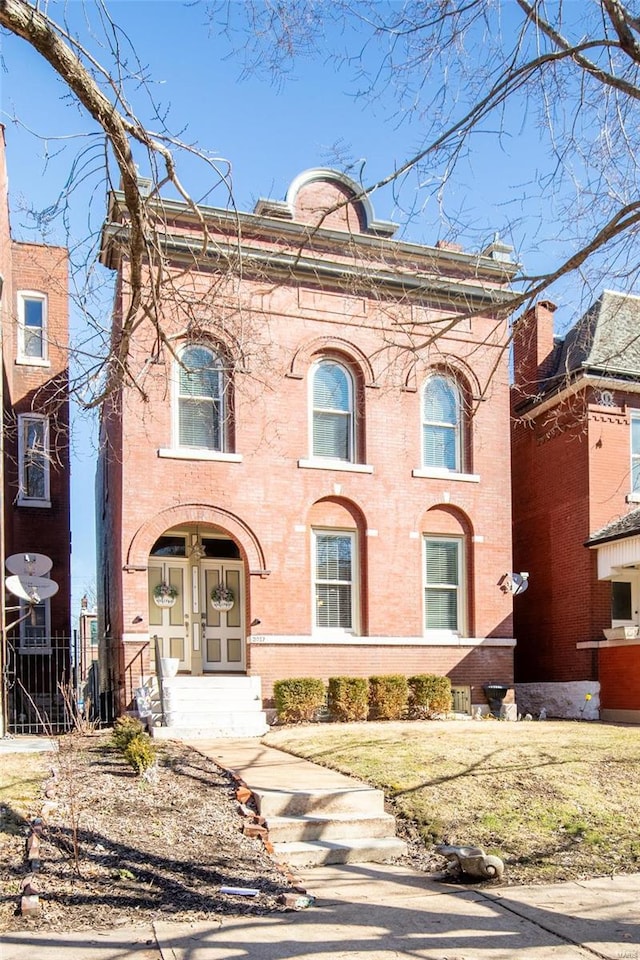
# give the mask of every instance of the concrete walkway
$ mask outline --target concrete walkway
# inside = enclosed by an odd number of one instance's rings
[[[352,864],[309,869],[301,874],[306,888],[317,899],[310,909],[267,917],[222,918],[199,924],[155,923],[153,927],[82,935],[6,934],[0,945],[0,960],[349,960],[423,960],[579,960],[585,958],[611,960],[640,960],[640,875],[532,887],[486,886],[471,887],[447,886],[404,866],[385,864]],[[240,775],[248,785],[270,790],[290,789],[294,783],[303,788],[334,788],[354,783],[347,778],[251,741],[197,741],[191,745]]]

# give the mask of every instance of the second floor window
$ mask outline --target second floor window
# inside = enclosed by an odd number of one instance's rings
[[[461,472],[461,448],[460,397],[457,385],[451,378],[441,375],[430,376],[424,388],[423,399],[423,467]]]
[[[18,293],[18,313],[19,329],[18,358],[25,361],[34,360],[47,360],[46,341],[47,300],[46,294],[25,291]]]
[[[334,459],[353,462],[354,452],[353,382],[350,374],[341,364],[332,360],[322,360],[314,367],[312,377],[312,452],[314,457]]]
[[[182,447],[221,451],[225,450],[225,375],[220,357],[211,349],[201,346],[192,345],[185,348],[180,357],[178,392],[178,445]]]
[[[39,505],[49,500],[50,496],[49,481],[49,429],[47,417],[34,415],[20,415],[18,419],[19,493],[18,502],[27,505],[32,501]]]
[[[640,413],[632,415],[631,422],[631,464],[632,486],[631,488],[633,492],[640,492]]]

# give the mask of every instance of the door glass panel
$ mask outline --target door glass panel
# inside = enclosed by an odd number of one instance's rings
[[[241,622],[240,593],[240,574],[238,570],[228,570],[226,573],[226,582],[228,587],[232,590],[234,598],[234,605],[231,610],[227,612],[227,625],[235,628],[240,627]]]
[[[242,644],[240,638],[233,638],[228,640],[227,647],[228,661],[234,663],[240,663],[242,660]]]
[[[168,571],[168,578],[170,585],[174,586],[178,591],[175,605],[169,609],[169,621],[172,626],[182,625],[184,621],[184,600],[183,577],[183,568],[177,567],[170,567]]]
[[[154,589],[162,580],[162,569],[159,567],[150,567],[148,572],[149,582],[149,622],[150,626],[158,626],[162,624],[162,609],[157,606],[153,598],[153,593]]]
[[[219,638],[207,638],[207,661],[211,663],[219,663],[221,660],[221,642]]]
[[[206,620],[207,626],[216,627],[220,627],[220,612],[215,610],[212,606],[210,599],[212,590],[219,582],[219,570],[207,569],[205,579],[206,584],[205,595],[202,602],[206,604]]]

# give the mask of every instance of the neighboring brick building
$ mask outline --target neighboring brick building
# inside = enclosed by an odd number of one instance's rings
[[[10,233],[4,139],[4,129],[0,126],[0,271],[3,281],[0,306],[2,323],[2,411],[3,423],[2,486],[3,504],[2,569],[6,556],[35,552],[48,556],[53,563],[49,576],[58,583],[59,591],[54,597],[33,607],[33,613],[25,617],[26,605],[17,611],[3,610],[4,623],[8,626],[20,618],[16,627],[8,631],[4,650],[8,730],[26,732],[40,727],[39,713],[46,716],[54,728],[63,715],[57,684],[64,676],[69,681],[70,649],[70,516],[68,357],[68,254],[65,248],[12,241]]]
[[[281,677],[437,672],[467,691],[468,704],[486,706],[482,683],[513,680],[512,598],[496,585],[511,566],[509,390],[504,323],[491,318],[516,267],[498,242],[479,255],[445,245],[429,247],[392,240],[395,225],[375,220],[371,204],[346,175],[313,169],[293,181],[285,202],[260,200],[253,215],[205,207],[201,212],[209,237],[203,246],[202,222],[186,205],[175,201],[149,202],[167,260],[161,306],[165,343],[150,321],[142,320],[132,343],[135,387],[125,385],[104,411],[98,484],[99,574],[103,677],[111,673],[120,688],[121,708],[129,706],[136,686],[153,671],[153,637],[186,675],[245,674],[261,678],[264,697],[271,698],[273,681]],[[114,338],[127,311],[127,263],[118,240],[127,232],[121,194],[113,194],[103,240],[103,262],[118,272]],[[231,588],[234,606],[227,612],[214,611],[208,598],[219,581]],[[173,607],[157,607],[153,595],[165,581],[178,595]]]
[[[531,709],[544,705],[566,716],[597,716],[598,692],[602,719],[640,719],[640,642],[638,638],[640,549],[637,533],[626,516],[640,498],[640,298],[606,291],[563,340],[553,340],[554,305],[543,301],[514,325],[513,462],[514,568],[528,571],[530,587],[515,603],[516,675],[520,703],[527,709],[532,695]],[[526,692],[520,683],[535,685]],[[585,694],[593,695],[586,705]]]

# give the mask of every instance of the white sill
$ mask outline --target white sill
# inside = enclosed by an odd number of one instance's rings
[[[448,480],[472,483],[476,483],[480,482],[480,475],[474,474],[457,473],[457,472],[444,469],[430,468],[417,468],[412,470],[412,476],[417,478],[438,479],[444,479]]]
[[[49,360],[45,358],[35,357],[26,357],[18,356],[15,361],[15,365],[21,365],[50,368],[51,364]]]
[[[298,467],[304,469],[318,469],[369,474],[373,474],[375,468],[371,465],[354,463],[332,459],[313,458],[311,459],[302,459],[298,460]]]
[[[625,498],[627,503],[640,503],[640,491],[633,491],[628,493]]]
[[[31,499],[19,497],[17,501],[17,506],[21,507],[40,508],[51,508],[51,501],[49,500]]]
[[[203,461],[214,461],[234,463],[240,463],[244,460],[241,454],[231,453],[216,451],[185,448],[160,448],[157,452],[159,458],[164,458]]]

